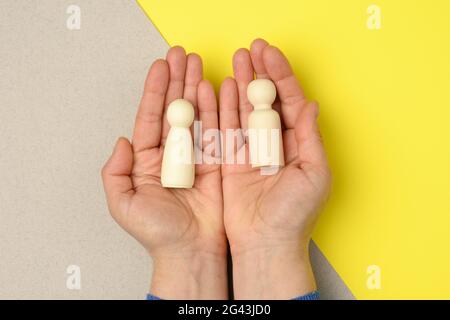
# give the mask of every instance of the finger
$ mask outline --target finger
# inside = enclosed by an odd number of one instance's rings
[[[132,182],[130,176],[133,164],[133,153],[131,145],[126,138],[119,138],[112,154],[102,170],[102,177],[105,191],[109,208],[112,215],[121,225],[124,220],[124,218],[127,213],[129,202],[134,192]]]
[[[220,113],[219,120],[220,118],[220,130],[224,132],[227,129],[234,129],[232,130],[240,129],[240,125],[238,103],[239,100],[238,95],[238,90],[236,81],[232,78],[229,77],[224,80],[221,86],[220,91],[219,97]]]
[[[228,158],[232,156],[234,157],[234,153],[244,145],[244,138],[241,131],[239,116],[239,110],[238,103],[239,103],[237,83],[233,78],[228,78],[223,81],[220,89],[219,104],[220,105],[219,120],[220,129],[222,137],[222,155],[224,163],[228,163]]]
[[[166,95],[164,114],[163,126],[162,128],[161,145],[163,145],[167,136],[170,127],[166,115],[169,104],[176,99],[182,98],[184,90],[184,83],[186,68],[187,60],[185,50],[179,46],[175,46],[168,50],[166,59],[168,63],[169,67],[169,83]]]
[[[263,59],[263,54],[264,48],[268,46],[268,42],[262,39],[257,39],[252,42],[252,43],[250,47],[250,52],[251,60],[256,76],[256,78],[260,79],[268,79],[270,78],[265,67]]]
[[[247,88],[249,83],[253,80],[254,76],[254,72],[249,51],[244,48],[240,48],[242,49],[237,50],[233,57],[233,63],[234,77],[235,77],[238,89],[239,105],[239,115],[241,128],[245,130],[247,129],[248,117],[249,113],[254,110],[247,97]]]
[[[199,119],[201,123],[202,129],[202,137],[206,138],[205,137],[205,132],[209,130],[210,132],[215,129],[217,132],[219,127],[218,120],[217,107],[217,103],[213,87],[210,82],[206,80],[202,80],[199,85],[198,90],[198,99]],[[204,149],[206,143],[212,142],[203,140],[202,145]]]
[[[169,71],[167,62],[161,59],[154,62],[149,71],[144,87],[144,91],[136,117],[133,138],[134,150],[135,152],[159,146],[161,137],[162,120],[165,96],[167,90],[169,78]]]
[[[203,70],[202,61],[199,55],[195,54],[196,53],[192,53],[187,56],[186,73],[184,83],[184,89],[183,98],[191,102],[194,107],[195,119],[198,119],[197,95],[198,87],[200,82],[203,78]]]
[[[305,105],[298,118],[295,125],[295,136],[297,143],[297,161],[299,165],[303,167],[309,165],[316,167],[324,168],[328,168],[326,154],[322,142],[317,121],[319,111],[317,102],[310,102]]]
[[[197,140],[199,150],[202,152],[202,162],[197,168],[196,173],[201,174],[205,172],[210,172],[211,167],[212,168],[218,169],[220,164],[221,156],[221,145],[218,118],[217,101],[215,95],[214,89],[210,82],[206,80],[202,80],[199,85],[198,98],[199,118],[201,127],[201,136],[195,140]]]
[[[298,82],[287,59],[278,48],[270,45],[264,48],[263,55],[264,64],[268,74],[275,84],[276,86],[278,95],[281,101],[281,109],[282,115],[286,128],[289,129],[294,128],[296,120],[302,108],[306,102],[303,91]]]

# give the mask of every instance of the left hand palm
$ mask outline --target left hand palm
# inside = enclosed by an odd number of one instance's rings
[[[280,113],[283,124],[283,140],[286,165],[273,175],[261,175],[260,169],[251,167],[248,161],[248,143],[240,139],[241,143],[235,151],[234,159],[238,158],[236,154],[244,149],[246,164],[231,164],[226,161],[222,166],[225,226],[232,253],[251,250],[264,246],[280,246],[293,245],[306,250],[320,207],[326,199],[330,186],[330,173],[321,140],[316,120],[318,113],[317,104],[306,100],[287,60],[279,50],[262,40],[256,40],[253,44],[251,50],[241,49],[236,52],[233,63],[235,79],[228,79],[222,84],[220,96],[220,127],[223,133],[226,129],[247,130],[248,115],[253,109],[247,98],[247,87],[256,72],[257,78],[267,78],[272,80],[276,85],[279,98],[272,107]]]

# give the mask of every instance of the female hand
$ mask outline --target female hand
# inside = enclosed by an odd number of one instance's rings
[[[170,128],[165,115],[169,103],[178,98],[188,99],[194,106],[196,119],[202,121],[203,130],[218,128],[217,103],[212,85],[202,78],[202,62],[199,56],[195,54],[186,55],[182,47],[174,47],[169,50],[165,61],[161,59],[154,62],[147,76],[143,96],[137,113],[132,145],[125,137],[119,139],[110,158],[103,168],[102,175],[109,208],[112,215],[116,221],[145,247],[153,259],[153,274],[150,292],[162,298],[177,299],[226,299],[228,295],[226,267],[227,245],[223,222],[223,207],[220,168],[220,164],[202,164],[196,165],[195,183],[192,189],[170,189],[161,187],[160,174],[164,143]]]
[[[317,123],[318,107],[316,103],[307,101],[287,60],[280,50],[263,40],[259,39],[253,42],[250,50],[240,49],[234,54],[233,63],[235,79],[226,79],[221,86],[220,97],[220,128],[224,137],[226,129],[247,129],[248,114],[254,109],[247,99],[247,85],[255,78],[264,78],[272,80],[277,88],[278,98],[273,107],[279,112],[282,120],[284,149],[286,165],[273,175],[261,175],[260,170],[252,168],[248,160],[248,145],[243,137],[237,139],[238,148],[234,149],[225,145],[224,151],[225,162],[222,166],[222,180],[224,199],[224,211],[225,227],[233,260],[234,294],[237,299],[289,299],[313,291],[315,287],[314,278],[310,267],[308,247],[311,236],[320,208],[325,201],[329,191],[331,178]],[[245,152],[246,165],[231,163],[230,157],[237,158],[237,152]]]

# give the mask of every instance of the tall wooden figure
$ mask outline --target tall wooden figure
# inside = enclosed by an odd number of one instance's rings
[[[254,111],[251,112],[248,119],[250,159],[251,167],[277,167],[284,166],[284,158],[282,134],[280,117],[278,113],[272,109],[272,105],[276,97],[276,88],[272,81],[265,79],[256,79],[249,83],[247,90],[247,95],[250,102],[254,107]]]
[[[161,182],[163,187],[170,188],[192,188],[195,176],[195,168],[193,146],[193,142],[190,127],[194,119],[194,109],[192,105],[189,101],[182,99],[176,99],[169,105],[167,113],[167,119],[171,127],[165,143],[161,172]]]

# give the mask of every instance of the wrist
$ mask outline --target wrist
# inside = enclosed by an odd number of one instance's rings
[[[222,254],[198,251],[189,256],[158,256],[153,259],[153,272],[150,290],[150,293],[163,299],[185,299],[189,300],[206,299],[228,299],[227,266],[227,258],[226,253]]]
[[[316,286],[310,262],[308,245],[291,244],[266,246],[262,245],[252,248],[236,248],[232,249],[234,293],[236,299],[289,299],[309,293],[316,290]]]

